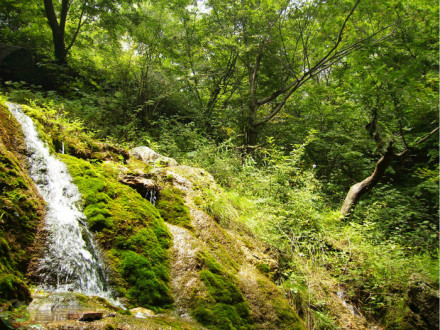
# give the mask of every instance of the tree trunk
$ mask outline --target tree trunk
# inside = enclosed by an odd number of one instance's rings
[[[66,60],[67,53],[65,45],[64,35],[64,31],[54,31],[53,34],[54,52],[54,56],[58,64],[64,65],[67,64],[67,58]]]
[[[257,113],[257,107],[253,98],[250,98],[248,107],[248,111],[247,118],[244,124],[244,143],[247,154],[252,153],[252,152],[257,144],[258,138],[258,125],[255,125]]]
[[[65,43],[65,28],[66,24],[67,14],[69,10],[69,4],[68,0],[62,0],[60,16],[60,20],[58,22],[53,2],[52,0],[44,0],[45,14],[52,32],[54,48],[54,56],[58,63],[63,65],[67,63],[66,61],[67,51]]]
[[[368,177],[362,181],[357,183],[352,186],[349,191],[341,208],[341,212],[344,218],[350,216],[354,208],[358,202],[360,198],[364,194],[376,185],[383,176],[386,170],[389,166],[395,155],[392,147],[392,143],[390,143],[385,153],[379,160],[376,164],[374,172]]]
[[[248,150],[252,150],[256,145],[257,144],[258,132],[257,128],[253,126],[247,126],[245,132],[245,145],[246,145]]]

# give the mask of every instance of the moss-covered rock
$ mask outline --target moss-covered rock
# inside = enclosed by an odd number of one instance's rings
[[[95,164],[70,156],[65,155],[61,157],[68,167],[74,182],[78,187],[83,197],[83,206],[89,227],[93,230],[100,246],[105,250],[108,261],[114,274],[113,285],[118,288],[119,294],[128,297],[133,304],[153,309],[169,307],[172,302],[169,286],[169,263],[167,251],[171,242],[171,236],[158,211],[132,188],[118,182],[118,165],[114,163]]]
[[[196,296],[193,302],[192,310],[192,314],[196,320],[209,328],[220,329],[250,329],[252,321],[250,317],[249,306],[240,290],[235,283],[236,281],[235,277],[224,269],[209,253],[203,252],[199,252],[197,257],[201,265],[202,269],[199,273],[200,278],[207,290],[206,296]]]
[[[276,268],[276,261],[267,254],[267,246],[250,235],[246,229],[232,215],[227,221],[219,221],[205,212],[208,194],[215,193],[222,199],[222,191],[207,172],[186,166],[177,166],[168,168],[152,170],[158,181],[158,186],[164,190],[171,186],[179,189],[184,203],[188,207],[192,226],[190,230],[180,226],[168,225],[173,235],[173,255],[171,268],[173,289],[178,307],[178,312],[184,317],[189,314],[196,320],[208,328],[217,329],[305,329],[304,325],[281,291],[264,272]]]
[[[11,300],[17,300],[29,304],[32,300],[31,294],[29,289],[22,279],[15,275],[6,273],[2,273],[0,276],[0,302],[6,300],[10,301]]]
[[[156,205],[156,207],[159,211],[163,219],[168,222],[172,224],[182,226],[187,228],[191,228],[191,219],[189,215],[189,209],[185,205],[183,198],[182,199],[183,193],[179,189],[174,187],[170,187],[162,190],[159,196],[159,200]]]

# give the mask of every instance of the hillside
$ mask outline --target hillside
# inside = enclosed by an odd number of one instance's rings
[[[332,324],[338,328],[367,328],[369,323],[360,310],[346,302],[343,287],[330,275],[338,265],[329,263],[317,268],[308,262],[301,253],[291,259],[299,263],[293,270],[283,292],[273,281],[282,278],[284,256],[270,244],[263,242],[240,219],[240,214],[247,212],[245,207],[238,208],[206,170],[176,164],[175,160],[157,154],[149,148],[141,147],[128,152],[92,139],[79,129],[62,120],[51,109],[23,106],[24,110],[33,117],[40,134],[54,154],[66,165],[82,197],[81,207],[102,253],[109,272],[110,285],[124,308],[145,307],[163,316],[155,323],[156,318],[148,317],[144,326],[140,318],[134,323],[130,317],[110,318],[107,322],[97,321],[97,328],[116,323],[141,328],[159,328],[163,322],[179,327],[198,327],[196,323],[209,328],[300,329],[313,322],[319,327]],[[26,152],[20,126],[9,113],[7,106],[2,105],[2,165],[4,169],[2,197],[2,283],[3,309],[18,307],[17,301],[29,304],[34,299],[29,308],[34,318],[42,308],[41,301],[51,301],[56,311],[57,300],[28,289],[42,281],[38,274],[38,260],[44,252],[48,231],[43,225],[44,212],[43,203],[27,172]],[[411,292],[427,285],[425,281],[418,278],[414,289],[408,286],[408,303],[418,300],[426,306],[425,314],[435,306],[435,293],[425,289],[412,297]],[[344,239],[336,239],[329,226],[340,226],[327,222],[326,250],[344,251]],[[419,317],[416,310],[410,310],[406,322],[432,322]],[[353,250],[351,257],[362,268],[362,252]],[[57,145],[64,144],[64,154],[56,153]],[[306,272],[311,266],[316,277],[310,278]],[[26,325],[40,323],[31,319]],[[96,311],[96,306],[86,304],[82,303]],[[112,306],[110,310],[122,310]]]

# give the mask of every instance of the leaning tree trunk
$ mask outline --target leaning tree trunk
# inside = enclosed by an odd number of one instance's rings
[[[341,208],[341,212],[344,218],[345,217],[349,216],[358,202],[360,197],[376,185],[383,176],[386,170],[390,166],[391,162],[395,155],[391,143],[387,149],[385,153],[379,160],[376,164],[374,172],[368,177],[362,181],[357,183],[352,186],[349,191]]]
[[[430,138],[432,135],[438,134],[440,127],[437,127],[429,133],[418,139],[410,146],[405,143],[406,147],[401,153],[395,153],[392,146],[393,142],[390,142],[385,153],[376,164],[375,169],[372,175],[360,182],[352,186],[349,191],[341,208],[342,217],[348,217],[351,213],[362,195],[375,186],[382,177],[394,158],[400,159],[404,158],[411,149]]]

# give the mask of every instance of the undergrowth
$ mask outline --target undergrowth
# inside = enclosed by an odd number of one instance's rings
[[[438,227],[429,216],[433,210],[414,212],[410,196],[403,196],[387,187],[378,186],[380,190],[361,203],[352,221],[341,221],[339,211],[332,209],[326,201],[321,184],[316,178],[314,169],[302,160],[307,144],[313,141],[313,134],[301,145],[297,145],[288,156],[269,141],[266,149],[255,155],[244,159],[228,143],[219,147],[207,146],[187,160],[193,165],[202,167],[213,173],[227,191],[222,193],[207,192],[203,206],[219,223],[228,224],[233,219],[241,219],[255,234],[281,252],[279,281],[300,316],[307,321],[309,327],[326,328],[335,328],[339,326],[335,302],[327,292],[342,290],[347,304],[352,304],[371,322],[394,326],[407,323],[408,311],[406,295],[411,278],[415,273],[423,277],[428,285],[438,287],[438,261],[436,257],[438,238],[436,234]],[[423,172],[426,178],[415,192],[426,194],[438,190],[438,183],[432,180],[432,176]],[[378,196],[385,196],[382,203],[377,201]],[[352,313],[347,309],[338,312]]]

